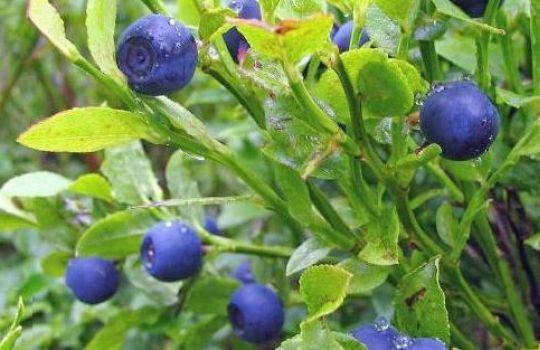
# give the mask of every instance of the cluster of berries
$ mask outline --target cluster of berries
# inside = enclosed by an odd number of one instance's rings
[[[202,266],[203,252],[202,244],[195,230],[191,227],[179,221],[170,221],[156,224],[146,232],[141,245],[140,254],[142,263],[146,271],[157,280],[165,282],[174,282],[196,276]],[[243,285],[232,294],[228,307],[228,313],[230,322],[236,334],[244,340],[255,343],[265,342],[275,337],[280,333],[284,320],[283,305],[274,291],[267,286],[257,283],[251,271],[249,263],[245,262],[238,266],[234,275]],[[107,260],[95,257],[78,257],[71,260],[66,271],[66,283],[78,300],[88,304],[98,304],[111,298],[118,289],[120,281],[119,273],[113,261]],[[220,233],[214,220],[206,217],[205,224],[206,230],[214,234]]]

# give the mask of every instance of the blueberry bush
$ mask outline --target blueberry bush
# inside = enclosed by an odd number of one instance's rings
[[[540,0],[204,0],[80,1],[18,0],[0,6],[4,80],[0,94],[0,257],[0,349],[224,349],[337,350],[540,349],[540,191],[537,178],[540,161]]]

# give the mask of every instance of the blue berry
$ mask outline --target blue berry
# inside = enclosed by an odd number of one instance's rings
[[[159,280],[167,282],[176,281],[190,277],[194,275],[199,271],[202,261],[202,244],[197,234],[193,228],[179,221],[164,222],[154,225],[145,235],[141,247],[141,258],[147,272],[154,277]]]
[[[119,284],[119,274],[113,262],[96,257],[89,257],[85,258],[75,258],[70,261],[67,267],[65,278],[67,285],[77,299],[88,304],[97,304],[105,301],[112,297],[117,291]]]
[[[482,17],[487,7],[489,0],[450,0],[459,7],[466,13],[471,17]]]
[[[245,38],[236,28],[232,28],[223,35],[224,39],[229,52],[236,63],[243,60],[243,58],[250,46]],[[257,0],[232,0],[228,3],[228,7],[232,9],[238,13],[238,17],[242,19],[254,19],[261,20],[261,12],[259,4]]]
[[[262,343],[270,340],[279,335],[281,331],[284,321],[284,312],[282,304],[280,300],[273,290],[261,284],[252,283],[244,285],[235,291],[230,300],[228,307],[228,316],[235,333],[241,338],[246,341],[254,343]]]
[[[429,338],[415,338],[417,339],[413,339],[411,345],[407,346],[407,350],[447,350],[447,346],[442,342],[440,340]]]
[[[332,38],[333,43],[337,45],[340,52],[345,52],[349,50],[352,32],[354,26],[353,21],[348,21],[339,28],[335,33]],[[362,29],[361,36],[359,42],[359,47],[369,41],[369,37],[366,29]]]
[[[214,218],[207,216],[204,221],[204,226],[205,230],[214,235],[221,235],[221,231],[220,231],[216,221]]]
[[[470,160],[483,154],[493,142],[498,132],[500,120],[498,110],[487,96],[474,83],[467,81],[449,83],[436,87],[432,93],[428,96],[420,112],[420,126],[428,142],[439,144],[442,149],[442,157],[453,160]]]
[[[186,27],[168,16],[154,14],[145,16],[130,25],[122,34],[118,45],[116,59],[119,67],[126,77],[130,86],[133,90],[142,94],[157,96],[172,93],[187,85],[193,77],[197,63],[198,55],[195,39]]]
[[[395,348],[395,340],[399,334],[397,330],[387,323],[384,327],[379,324],[383,323],[378,320],[375,325],[365,325],[353,330],[352,335],[353,337],[366,346],[368,350],[386,350]]]
[[[255,283],[256,281],[251,269],[251,265],[249,261],[245,260],[237,267],[233,274],[236,279],[244,284]]]

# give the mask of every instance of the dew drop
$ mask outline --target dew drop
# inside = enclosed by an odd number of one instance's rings
[[[435,93],[440,93],[440,92],[444,91],[445,87],[443,84],[439,83],[434,83],[432,86],[432,92]]]
[[[395,340],[394,342],[397,349],[405,349],[409,347],[412,343],[412,342],[411,338],[405,335],[399,335]]]
[[[171,18],[170,20],[169,18],[168,24],[172,26],[176,24],[176,21],[175,20]]]
[[[212,47],[209,48],[208,53],[209,57],[212,59],[219,59],[219,54],[216,48],[212,46]]]
[[[374,325],[375,329],[380,332],[384,331],[388,329],[390,325],[388,320],[384,317],[380,316],[382,317],[379,317],[375,320]]]
[[[172,226],[172,222],[171,221],[167,221],[165,224],[166,227],[171,227]]]
[[[426,100],[426,96],[421,94],[417,94],[415,97],[415,104],[418,106],[423,106]]]

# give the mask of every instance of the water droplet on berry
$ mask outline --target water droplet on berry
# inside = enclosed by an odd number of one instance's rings
[[[426,96],[421,94],[417,94],[415,97],[415,104],[418,106],[423,106],[425,102],[426,98]]]
[[[170,20],[169,18],[168,24],[172,26],[176,24],[176,21],[175,20],[171,18]]]
[[[405,335],[401,335],[397,336],[394,342],[397,349],[405,349],[411,345],[412,343],[412,342],[411,338]]]
[[[439,83],[434,83],[432,86],[432,92],[435,93],[440,93],[440,92],[444,91],[445,87],[443,84]]]
[[[375,329],[380,332],[384,331],[388,329],[390,325],[388,320],[384,317],[380,316],[382,317],[379,317],[375,320],[374,325]]]
[[[233,0],[232,2],[231,0],[229,7],[235,11],[237,11],[237,12],[241,10],[243,6],[242,5],[241,1]]]
[[[172,226],[172,222],[171,221],[167,221],[165,224],[166,227],[171,227]]]

